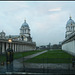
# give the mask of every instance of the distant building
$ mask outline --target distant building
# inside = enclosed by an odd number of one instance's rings
[[[53,44],[51,47],[51,49],[56,49],[57,50],[61,49],[61,44]]]
[[[12,40],[14,41],[12,42],[12,47],[14,51],[20,52],[19,51],[28,51],[28,50],[35,50],[36,47],[36,43],[32,41],[32,38],[30,33],[30,28],[29,28],[29,25],[27,24],[26,20],[24,20],[24,23],[22,25],[20,29],[20,34],[19,35],[9,35],[9,36],[6,36],[6,33],[4,31],[0,32],[0,49],[1,51],[0,51],[2,53],[2,52],[5,52],[5,51],[8,48],[8,45],[9,43],[8,42],[9,37],[11,37]],[[21,45],[21,48],[20,48],[20,45]],[[4,50],[4,49],[6,49]],[[22,50],[22,49],[24,49]],[[22,48],[23,47],[23,48]]]
[[[21,27],[20,30],[20,36],[21,40],[32,42],[32,38],[31,38],[29,26],[26,22],[26,20],[24,20],[24,22]]]
[[[4,38],[5,40],[5,32],[3,31],[1,32],[0,33],[0,38]]]

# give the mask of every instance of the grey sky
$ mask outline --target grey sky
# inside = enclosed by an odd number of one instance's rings
[[[64,40],[65,38],[65,33],[66,29],[65,29],[67,21],[68,21],[70,15],[71,15],[73,20],[75,20],[75,1],[52,1],[54,2],[50,1],[21,1],[23,2],[19,1],[0,1],[0,33],[3,30],[6,34],[7,35],[19,35],[20,31],[21,30],[19,30],[21,26],[24,21],[25,17],[27,22],[28,23],[31,30],[31,35],[33,39],[33,41],[35,41],[37,45],[45,45],[49,44],[49,42],[52,44],[58,44],[59,42]]]

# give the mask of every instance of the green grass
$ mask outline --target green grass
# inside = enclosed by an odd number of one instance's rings
[[[29,60],[25,61],[26,62],[31,63],[29,62],[34,63],[71,63],[72,62],[72,58],[71,60],[72,56],[71,55],[61,50],[52,50],[54,51],[49,51],[40,55],[33,58]]]
[[[35,50],[37,51],[33,51],[21,52],[14,53],[14,59],[17,59],[23,57],[34,54],[38,52],[41,52],[43,50]]]
[[[18,52],[14,53],[13,58],[16,59],[26,56],[39,52],[44,51],[42,50],[34,50],[36,51],[32,51],[22,52]],[[5,62],[6,60],[6,56],[4,55],[0,55],[0,62]]]
[[[5,55],[0,55],[0,62],[2,62],[6,61],[6,59]]]

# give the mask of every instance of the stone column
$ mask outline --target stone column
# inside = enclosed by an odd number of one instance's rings
[[[14,44],[12,44],[12,48],[14,52]]]
[[[19,45],[17,43],[17,52],[19,52]]]
[[[28,44],[27,47],[27,51],[29,51],[28,48]]]
[[[22,43],[21,46],[21,51],[23,51],[22,47]]]
[[[17,48],[15,43],[15,53],[16,51],[17,53],[17,49],[16,48]]]
[[[27,51],[27,46],[25,44],[25,51]]]
[[[15,43],[13,44],[14,46],[14,50],[13,50],[15,53]]]
[[[24,51],[23,44],[22,46],[22,51]]]
[[[17,43],[16,45],[16,53],[17,51]]]
[[[2,53],[4,53],[5,52],[4,47],[4,43],[2,43]]]
[[[19,45],[17,43],[17,52],[19,52]]]
[[[20,43],[19,46],[19,52],[21,52],[20,47]]]
[[[26,50],[25,46],[24,44],[25,52]]]
[[[20,50],[22,53],[22,45],[20,43]]]
[[[8,48],[8,43],[6,43],[6,51]]]
[[[17,52],[19,52],[18,49],[18,43],[17,46]]]
[[[1,49],[1,55],[2,53],[2,43],[1,41],[1,46],[0,51]]]
[[[18,43],[18,50],[20,53],[20,45]]]
[[[25,50],[25,44],[24,46],[24,52]]]
[[[6,42],[4,42],[4,52],[6,52]]]
[[[23,46],[23,52],[24,50],[24,44]]]
[[[21,51],[23,51],[23,45],[21,43]]]

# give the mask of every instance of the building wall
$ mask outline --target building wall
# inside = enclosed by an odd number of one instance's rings
[[[69,53],[70,54],[75,56],[75,40],[72,40],[72,41],[62,44],[62,50],[63,50]]]
[[[73,21],[71,16],[70,15],[68,22],[67,20],[66,29],[66,37],[64,41],[62,43],[62,50],[63,50],[69,53],[70,54],[74,55],[75,57],[75,22]]]

